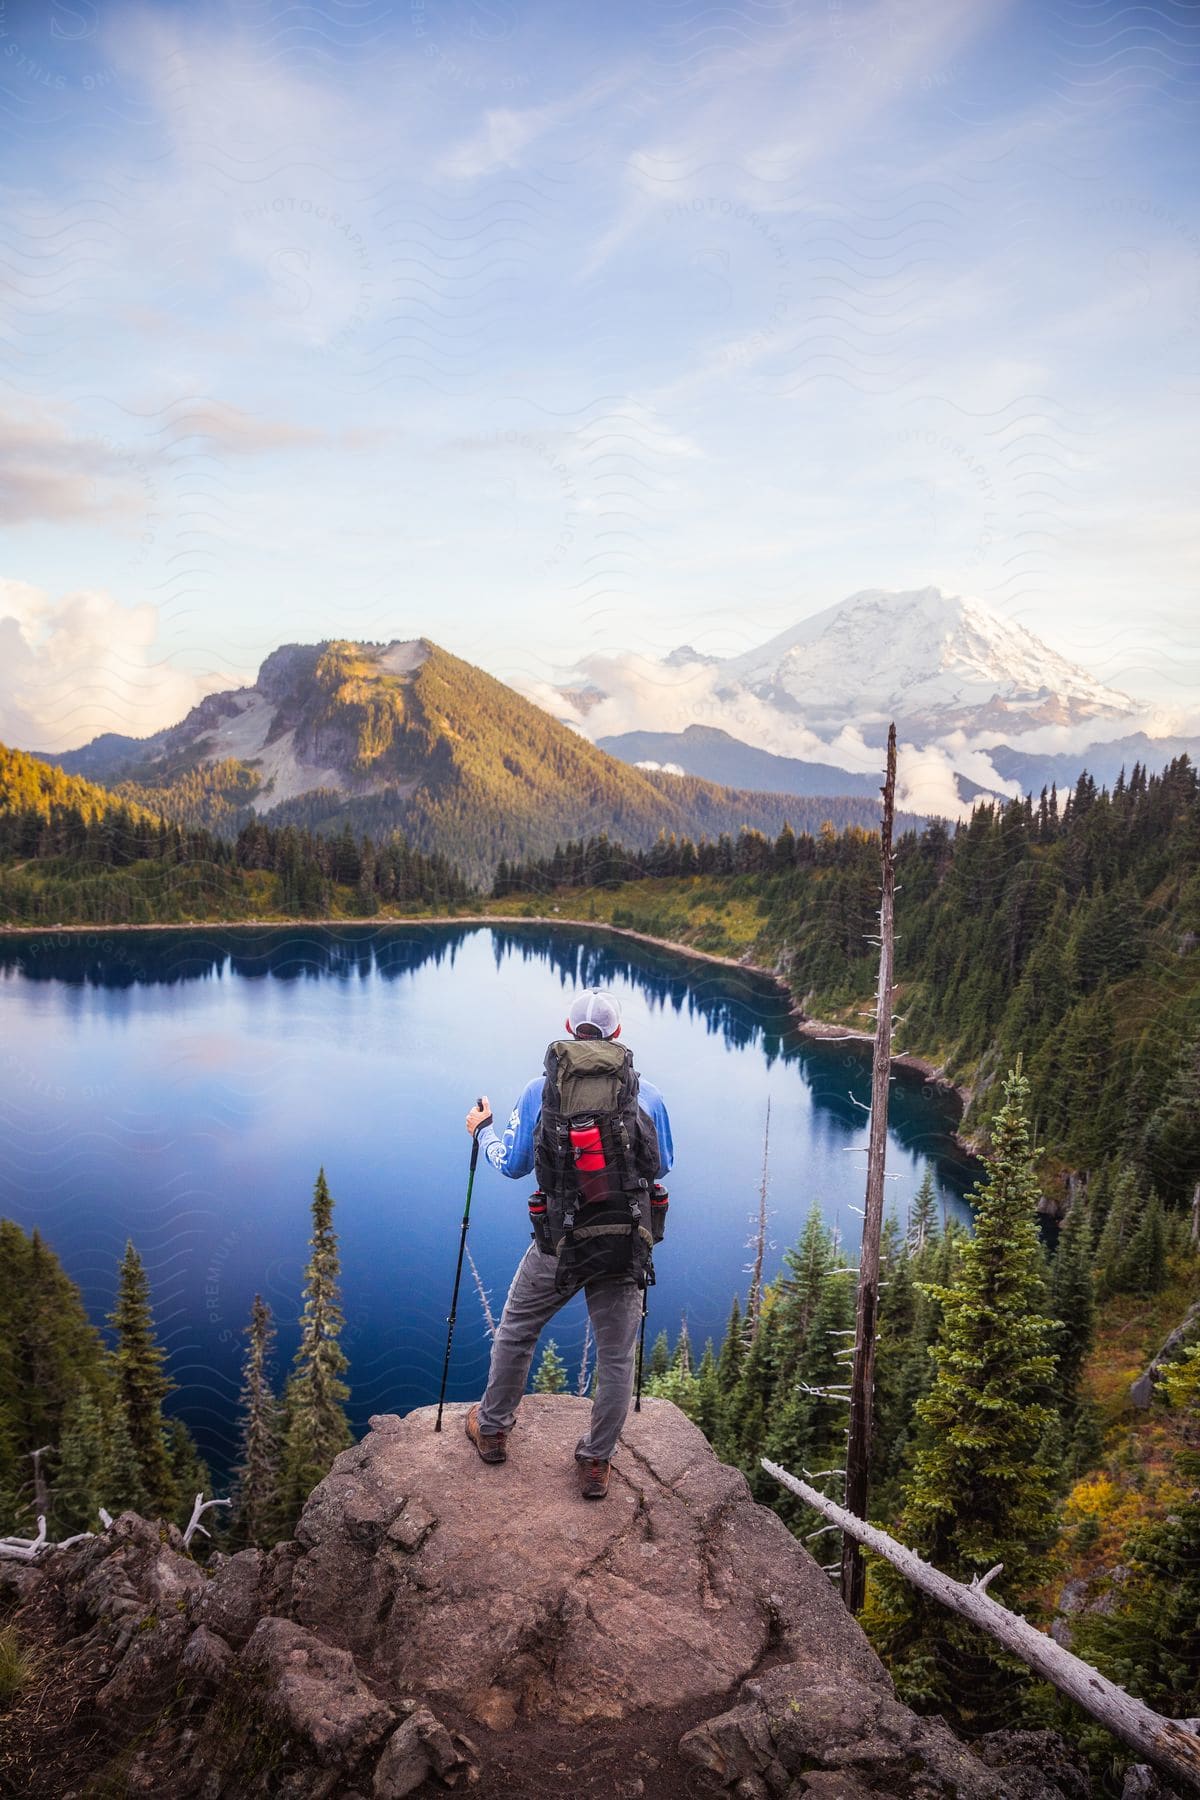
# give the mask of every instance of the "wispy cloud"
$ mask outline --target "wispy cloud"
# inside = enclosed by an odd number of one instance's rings
[[[1107,679],[1185,707],[1198,675],[1183,637],[1197,582],[1187,520],[1199,471],[1189,436],[1200,327],[1200,205],[1181,182],[1183,39],[1169,70],[1146,22],[1132,18],[1110,45],[1018,0],[901,0],[555,15],[549,9],[335,5],[322,19],[273,0],[245,9],[134,7],[101,0],[91,32],[68,40],[32,9],[3,71],[11,155],[0,233],[3,515],[21,527],[19,574],[50,593],[105,592],[128,613],[156,609],[162,657],[185,668],[248,663],[283,636],[427,629],[517,679],[546,681],[563,661],[615,646],[652,657],[692,637],[730,654],[864,585],[977,592]]]

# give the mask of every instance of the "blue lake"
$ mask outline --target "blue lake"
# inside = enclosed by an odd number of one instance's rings
[[[416,926],[211,929],[5,937],[0,943],[0,1214],[42,1232],[79,1286],[98,1325],[113,1304],[118,1259],[131,1236],[146,1263],[176,1391],[168,1406],[186,1419],[216,1469],[227,1467],[233,1446],[244,1327],[255,1290],[265,1295],[279,1322],[278,1371],[285,1371],[295,1347],[312,1184],[323,1164],[336,1203],[354,1422],[436,1400],[470,1150],[462,1119],[477,1092],[487,1092],[501,1122],[561,1028],[571,993],[594,983],[617,993],[638,1067],[665,1092],[677,1146],[668,1237],[658,1254],[648,1330],[676,1332],[684,1315],[694,1344],[720,1337],[735,1290],[744,1296],[762,1171],[764,1117],[771,1098],[768,1276],[774,1274],[815,1199],[853,1254],[861,1225],[870,1058],[862,1045],[810,1040],[795,1030],[783,992],[767,980],[610,934],[571,927]],[[979,1172],[954,1146],[952,1101],[902,1071],[892,1086],[888,1203],[901,1216],[931,1162],[948,1212],[967,1218],[963,1195]],[[468,1243],[497,1315],[528,1234],[525,1199],[534,1181],[513,1182],[480,1164]],[[482,1306],[465,1270],[449,1397],[477,1397],[485,1379],[489,1344]],[[584,1338],[584,1304],[577,1297],[550,1327],[574,1377]]]

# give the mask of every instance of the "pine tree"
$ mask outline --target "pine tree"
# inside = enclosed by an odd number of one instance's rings
[[[237,1543],[259,1547],[270,1542],[270,1529],[278,1508],[282,1448],[280,1409],[271,1382],[270,1370],[275,1336],[271,1307],[256,1293],[252,1305],[250,1322],[245,1331],[248,1340],[241,1391],[240,1458],[234,1470],[237,1486],[234,1536]]]
[[[1140,1190],[1136,1171],[1127,1165],[1115,1176],[1104,1224],[1096,1242],[1094,1261],[1101,1293],[1118,1292],[1125,1252],[1136,1231],[1144,1209],[1144,1200]]]
[[[212,1497],[212,1477],[207,1465],[199,1452],[191,1432],[182,1419],[172,1418],[166,1423],[166,1436],[177,1500],[176,1505],[180,1523],[186,1525],[190,1517],[197,1493]],[[212,1528],[211,1514],[206,1521],[208,1528]]]
[[[1113,1194],[1113,1167],[1110,1161],[1105,1161],[1088,1184],[1086,1192],[1086,1214],[1087,1228],[1086,1239],[1093,1266],[1096,1262],[1096,1252],[1108,1218]]]
[[[545,1394],[557,1394],[565,1392],[568,1384],[566,1367],[558,1352],[555,1340],[549,1339],[546,1344],[533,1380],[533,1392]]]
[[[0,1484],[15,1492],[27,1482],[30,1470],[28,1454],[35,1447],[60,1445],[65,1416],[82,1386],[103,1389],[105,1352],[101,1336],[90,1323],[78,1289],[36,1229],[27,1237],[13,1222],[0,1219],[0,1442]]]
[[[936,1241],[938,1234],[938,1201],[932,1165],[927,1163],[919,1189],[910,1207],[908,1223],[908,1243],[914,1253],[920,1252],[927,1243]]]
[[[166,1356],[156,1340],[146,1272],[132,1241],[128,1241],[120,1267],[117,1303],[108,1318],[117,1336],[111,1363],[127,1429],[137,1458],[142,1487],[149,1508],[165,1517],[173,1517],[176,1498],[161,1403],[174,1385],[162,1371]]]
[[[779,1278],[779,1294],[775,1341],[779,1359],[779,1373],[781,1378],[794,1368],[806,1342],[809,1326],[821,1298],[827,1274],[835,1260],[832,1238],[815,1201],[809,1211],[799,1242],[784,1254],[784,1267]]]
[[[107,1503],[103,1485],[105,1462],[105,1437],[103,1416],[95,1394],[91,1388],[83,1387],[69,1407],[65,1416],[51,1493],[52,1524],[51,1537],[58,1538],[98,1528],[98,1508]]]
[[[940,1295],[943,1312],[932,1389],[917,1407],[921,1428],[897,1536],[957,1579],[968,1579],[1003,1561],[1002,1598],[1011,1608],[1023,1608],[1044,1569],[1043,1556],[1057,1528],[1052,1479],[1036,1454],[1053,1416],[1042,1397],[1053,1377],[1055,1325],[1044,1313],[1046,1297],[1036,1210],[1039,1194],[1028,1117],[1029,1087],[1018,1066],[1004,1084],[1004,1101],[993,1123],[986,1182],[975,1192],[975,1235],[963,1244],[956,1283]],[[867,1622],[905,1696],[981,1726],[1002,1692],[1014,1692],[1013,1674],[988,1639],[925,1600],[895,1571],[883,1566],[873,1575]]]
[[[741,1311],[738,1297],[734,1295],[717,1365],[718,1382],[722,1395],[727,1396],[732,1390],[738,1378],[744,1351]]]
[[[1115,1285],[1119,1291],[1145,1296],[1159,1292],[1166,1284],[1168,1274],[1166,1254],[1166,1225],[1161,1201],[1156,1193],[1152,1193],[1144,1206],[1141,1217],[1116,1272]]]
[[[1200,1038],[1200,1033],[1183,1048],[1160,1101],[1146,1124],[1144,1151],[1146,1164],[1157,1187],[1174,1204],[1185,1204],[1200,1176]]]
[[[106,1424],[106,1439],[100,1485],[103,1505],[114,1518],[125,1509],[145,1514],[151,1505],[144,1485],[140,1459],[130,1431],[123,1401],[116,1399],[112,1405]]]
[[[664,1330],[659,1332],[653,1342],[648,1368],[650,1378],[665,1374],[670,1364],[670,1350],[668,1333]]]
[[[717,1432],[720,1413],[721,1394],[717,1361],[712,1339],[707,1339],[696,1373],[698,1404],[695,1422],[712,1444]]]
[[[874,1425],[871,1466],[871,1500],[873,1515],[892,1512],[898,1499],[896,1482],[904,1463],[916,1402],[927,1389],[932,1370],[924,1328],[929,1315],[914,1281],[913,1258],[905,1244],[880,1295],[875,1373]]]
[[[670,1401],[695,1423],[700,1424],[701,1397],[700,1386],[697,1376],[673,1361],[665,1373],[652,1378],[646,1390],[652,1396]]]
[[[332,1224],[333,1203],[322,1167],[315,1183],[312,1207],[311,1257],[306,1269],[300,1339],[285,1395],[284,1459],[281,1498],[283,1529],[288,1529],[300,1513],[313,1487],[325,1476],[334,1457],[353,1440],[344,1405],[350,1391],[342,1377],[349,1364],[339,1342],[343,1321],[338,1283],[340,1267],[336,1236]]]
[[[848,1407],[839,1390],[848,1384],[846,1349],[851,1343],[855,1317],[855,1298],[850,1275],[829,1272],[825,1278],[804,1347],[790,1383],[777,1391],[763,1453],[792,1472],[805,1465],[816,1474],[828,1468],[845,1471]],[[810,1510],[756,1469],[751,1481],[757,1495],[769,1501],[794,1530],[807,1531],[818,1522]],[[815,1485],[840,1500],[844,1494],[839,1478],[821,1477]]]
[[[728,1401],[722,1420],[722,1457],[740,1465],[754,1486],[760,1475],[759,1460],[766,1437],[777,1377],[777,1289],[772,1283],[764,1291],[757,1333],[745,1351],[737,1383]]]
[[[1062,1326],[1056,1342],[1055,1398],[1065,1425],[1073,1431],[1082,1369],[1094,1338],[1095,1292],[1090,1260],[1088,1222],[1077,1205],[1063,1222],[1054,1259],[1050,1292],[1050,1313]]]

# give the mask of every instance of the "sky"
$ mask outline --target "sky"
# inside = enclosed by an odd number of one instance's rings
[[[204,692],[243,683],[280,642],[425,637],[532,690],[601,655],[659,658],[680,644],[732,657],[861,588],[940,588],[977,597],[1107,683],[1151,702],[1162,728],[1199,728],[1196,515],[1200,381],[1200,12],[1194,4],[1059,0],[1053,8],[998,0],[668,0],[567,7],[508,0],[197,0],[190,5],[0,0],[0,739],[60,751],[107,729],[142,734],[175,721]]]

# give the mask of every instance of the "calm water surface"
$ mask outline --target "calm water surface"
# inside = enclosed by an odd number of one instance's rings
[[[870,1061],[862,1046],[805,1040],[791,1027],[783,994],[770,982],[610,935],[556,927],[395,926],[109,933],[0,941],[0,1214],[43,1231],[101,1323],[113,1303],[117,1263],[129,1236],[145,1259],[176,1391],[169,1408],[186,1418],[216,1469],[226,1467],[233,1443],[243,1330],[256,1289],[270,1301],[279,1325],[278,1369],[293,1355],[313,1179],[323,1164],[337,1205],[354,1421],[436,1400],[470,1149],[462,1116],[482,1090],[502,1120],[543,1057],[577,986],[598,984],[618,993],[638,1067],[665,1092],[677,1144],[668,1239],[658,1254],[649,1330],[677,1330],[684,1314],[695,1345],[721,1334],[734,1291],[744,1294],[762,1169],[764,1119],[771,1098],[768,1275],[775,1273],[814,1199],[851,1248],[860,1232]],[[948,1212],[967,1218],[962,1195],[979,1173],[954,1147],[952,1103],[904,1073],[893,1084],[887,1201],[901,1216],[931,1162]],[[534,1181],[511,1181],[480,1165],[468,1242],[496,1314],[528,1237],[525,1198]],[[456,1331],[450,1397],[478,1396],[489,1350],[483,1310],[467,1270]],[[551,1328],[574,1378],[583,1342],[584,1305],[576,1298]]]

